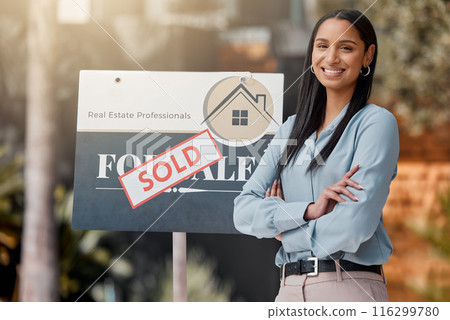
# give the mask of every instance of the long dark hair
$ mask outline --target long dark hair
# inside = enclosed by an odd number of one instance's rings
[[[333,18],[349,21],[355,27],[364,43],[366,52],[371,44],[375,44],[375,50],[373,58],[370,64],[370,73],[365,77],[361,75],[358,77],[356,87],[345,115],[337,126],[329,141],[315,158],[311,162],[307,169],[308,172],[317,168],[319,159],[325,161],[332,152],[349,122],[354,115],[366,105],[371,92],[373,77],[375,69],[377,57],[377,41],[374,29],[367,17],[357,10],[342,9],[330,12],[322,17],[316,24],[313,30],[310,40],[303,70],[304,74],[300,81],[297,107],[295,121],[289,139],[294,139],[298,142],[294,145],[289,144],[284,151],[284,155],[280,158],[277,171],[277,176],[280,177],[281,173],[288,164],[295,159],[301,148],[308,137],[319,128],[325,119],[326,95],[326,89],[309,70],[312,64],[312,53],[317,32],[321,24],[328,19]]]

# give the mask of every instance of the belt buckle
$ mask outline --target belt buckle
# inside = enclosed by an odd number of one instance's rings
[[[314,261],[314,271],[306,274],[308,275],[306,276],[318,276],[318,267],[319,263],[318,262],[318,258],[316,257],[311,257],[307,258],[307,261]]]

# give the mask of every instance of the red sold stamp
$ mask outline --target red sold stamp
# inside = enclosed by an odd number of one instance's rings
[[[124,190],[133,209],[137,207],[175,185],[211,165],[221,160],[223,157],[218,148],[208,129],[207,129],[181,143],[120,176],[119,180]]]

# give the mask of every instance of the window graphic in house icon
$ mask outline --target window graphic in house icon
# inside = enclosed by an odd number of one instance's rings
[[[250,141],[263,135],[272,121],[276,122],[273,118],[273,102],[270,94],[265,86],[257,80],[251,78],[243,82],[240,77],[229,77],[215,84],[210,90],[205,98],[204,107],[204,121],[215,135],[226,140],[241,141]]]

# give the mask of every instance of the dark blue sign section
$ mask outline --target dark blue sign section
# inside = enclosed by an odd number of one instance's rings
[[[140,134],[120,132],[114,133],[78,132],[75,164],[74,203],[72,222],[72,229],[95,230],[177,232],[202,233],[222,233],[235,234],[239,233],[235,228],[233,222],[233,201],[253,172],[273,135],[267,135],[255,144],[245,147],[229,147],[218,143],[219,148],[224,157],[221,161],[197,173],[143,204],[133,210],[118,179],[119,176],[146,161],[153,155],[157,155],[195,135],[194,133],[156,133]]]

